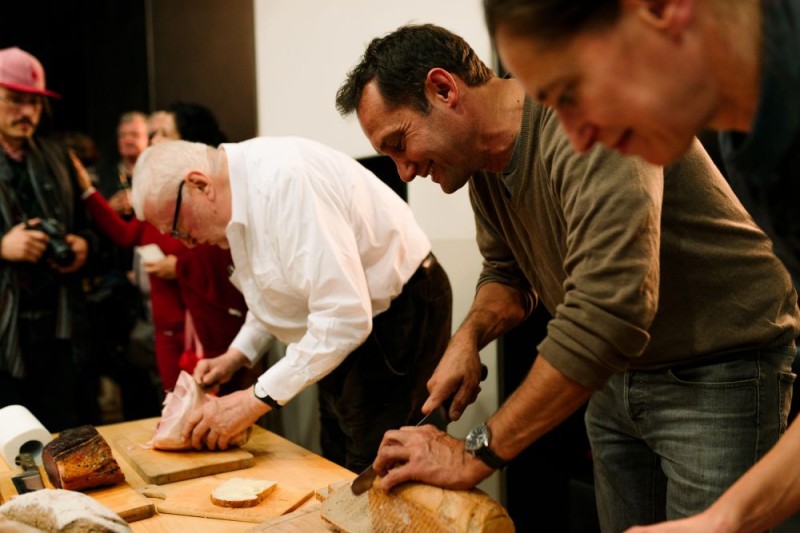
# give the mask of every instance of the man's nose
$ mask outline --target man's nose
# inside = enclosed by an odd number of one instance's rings
[[[417,173],[417,166],[413,163],[406,159],[397,157],[392,157],[395,163],[400,177],[404,182],[409,183],[416,177]]]
[[[572,111],[565,111],[559,110],[558,115],[564,129],[574,149],[579,152],[586,152],[594,145],[597,139],[597,128],[589,123],[581,117],[579,113]]]

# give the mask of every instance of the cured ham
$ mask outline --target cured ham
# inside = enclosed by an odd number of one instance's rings
[[[190,438],[183,439],[182,434],[187,425],[190,418],[196,411],[202,409],[206,402],[210,401],[213,397],[205,393],[188,372],[181,371],[173,391],[166,394],[162,413],[156,428],[154,437],[151,443],[153,448],[164,450],[187,450],[192,449]],[[249,437],[249,429],[231,439],[228,446],[240,446],[246,443]]]

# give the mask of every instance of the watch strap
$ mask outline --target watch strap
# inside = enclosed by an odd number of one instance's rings
[[[259,395],[257,391],[258,387],[258,383],[253,387],[254,395],[255,397],[264,403],[268,405],[274,410],[280,409],[282,406],[274,399],[267,394],[263,397]]]
[[[509,462],[501,458],[487,446],[483,446],[473,451],[474,455],[482,461],[488,466],[494,469],[503,469]]]

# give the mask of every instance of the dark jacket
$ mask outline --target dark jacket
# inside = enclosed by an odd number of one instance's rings
[[[31,139],[25,161],[33,183],[39,210],[49,217],[57,220],[66,228],[66,232],[79,235],[86,239],[89,246],[89,261],[97,244],[96,236],[88,227],[88,220],[79,195],[76,178],[64,145],[45,139]],[[20,292],[17,277],[22,270],[31,267],[30,263],[0,261],[0,370],[19,378],[25,376],[25,369],[19,356],[20,350],[18,331]],[[56,332],[41,332],[42,336],[52,334],[56,338],[73,339],[75,348],[80,349],[78,330],[85,331],[88,325],[78,323],[85,316],[79,273],[58,276],[58,291],[57,308],[53,310],[58,316]],[[12,208],[15,196],[12,186],[12,170],[4,153],[0,152],[0,234],[5,235],[10,229],[22,221],[14,219]]]

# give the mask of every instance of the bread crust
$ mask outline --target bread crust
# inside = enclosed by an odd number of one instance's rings
[[[387,533],[404,530],[412,530],[417,533],[513,533],[515,529],[513,522],[506,511],[500,504],[478,489],[466,490],[450,490],[410,481],[400,485],[387,494],[374,485],[370,490],[359,496],[352,495],[349,485],[335,489],[323,503],[321,517],[345,533]]]

